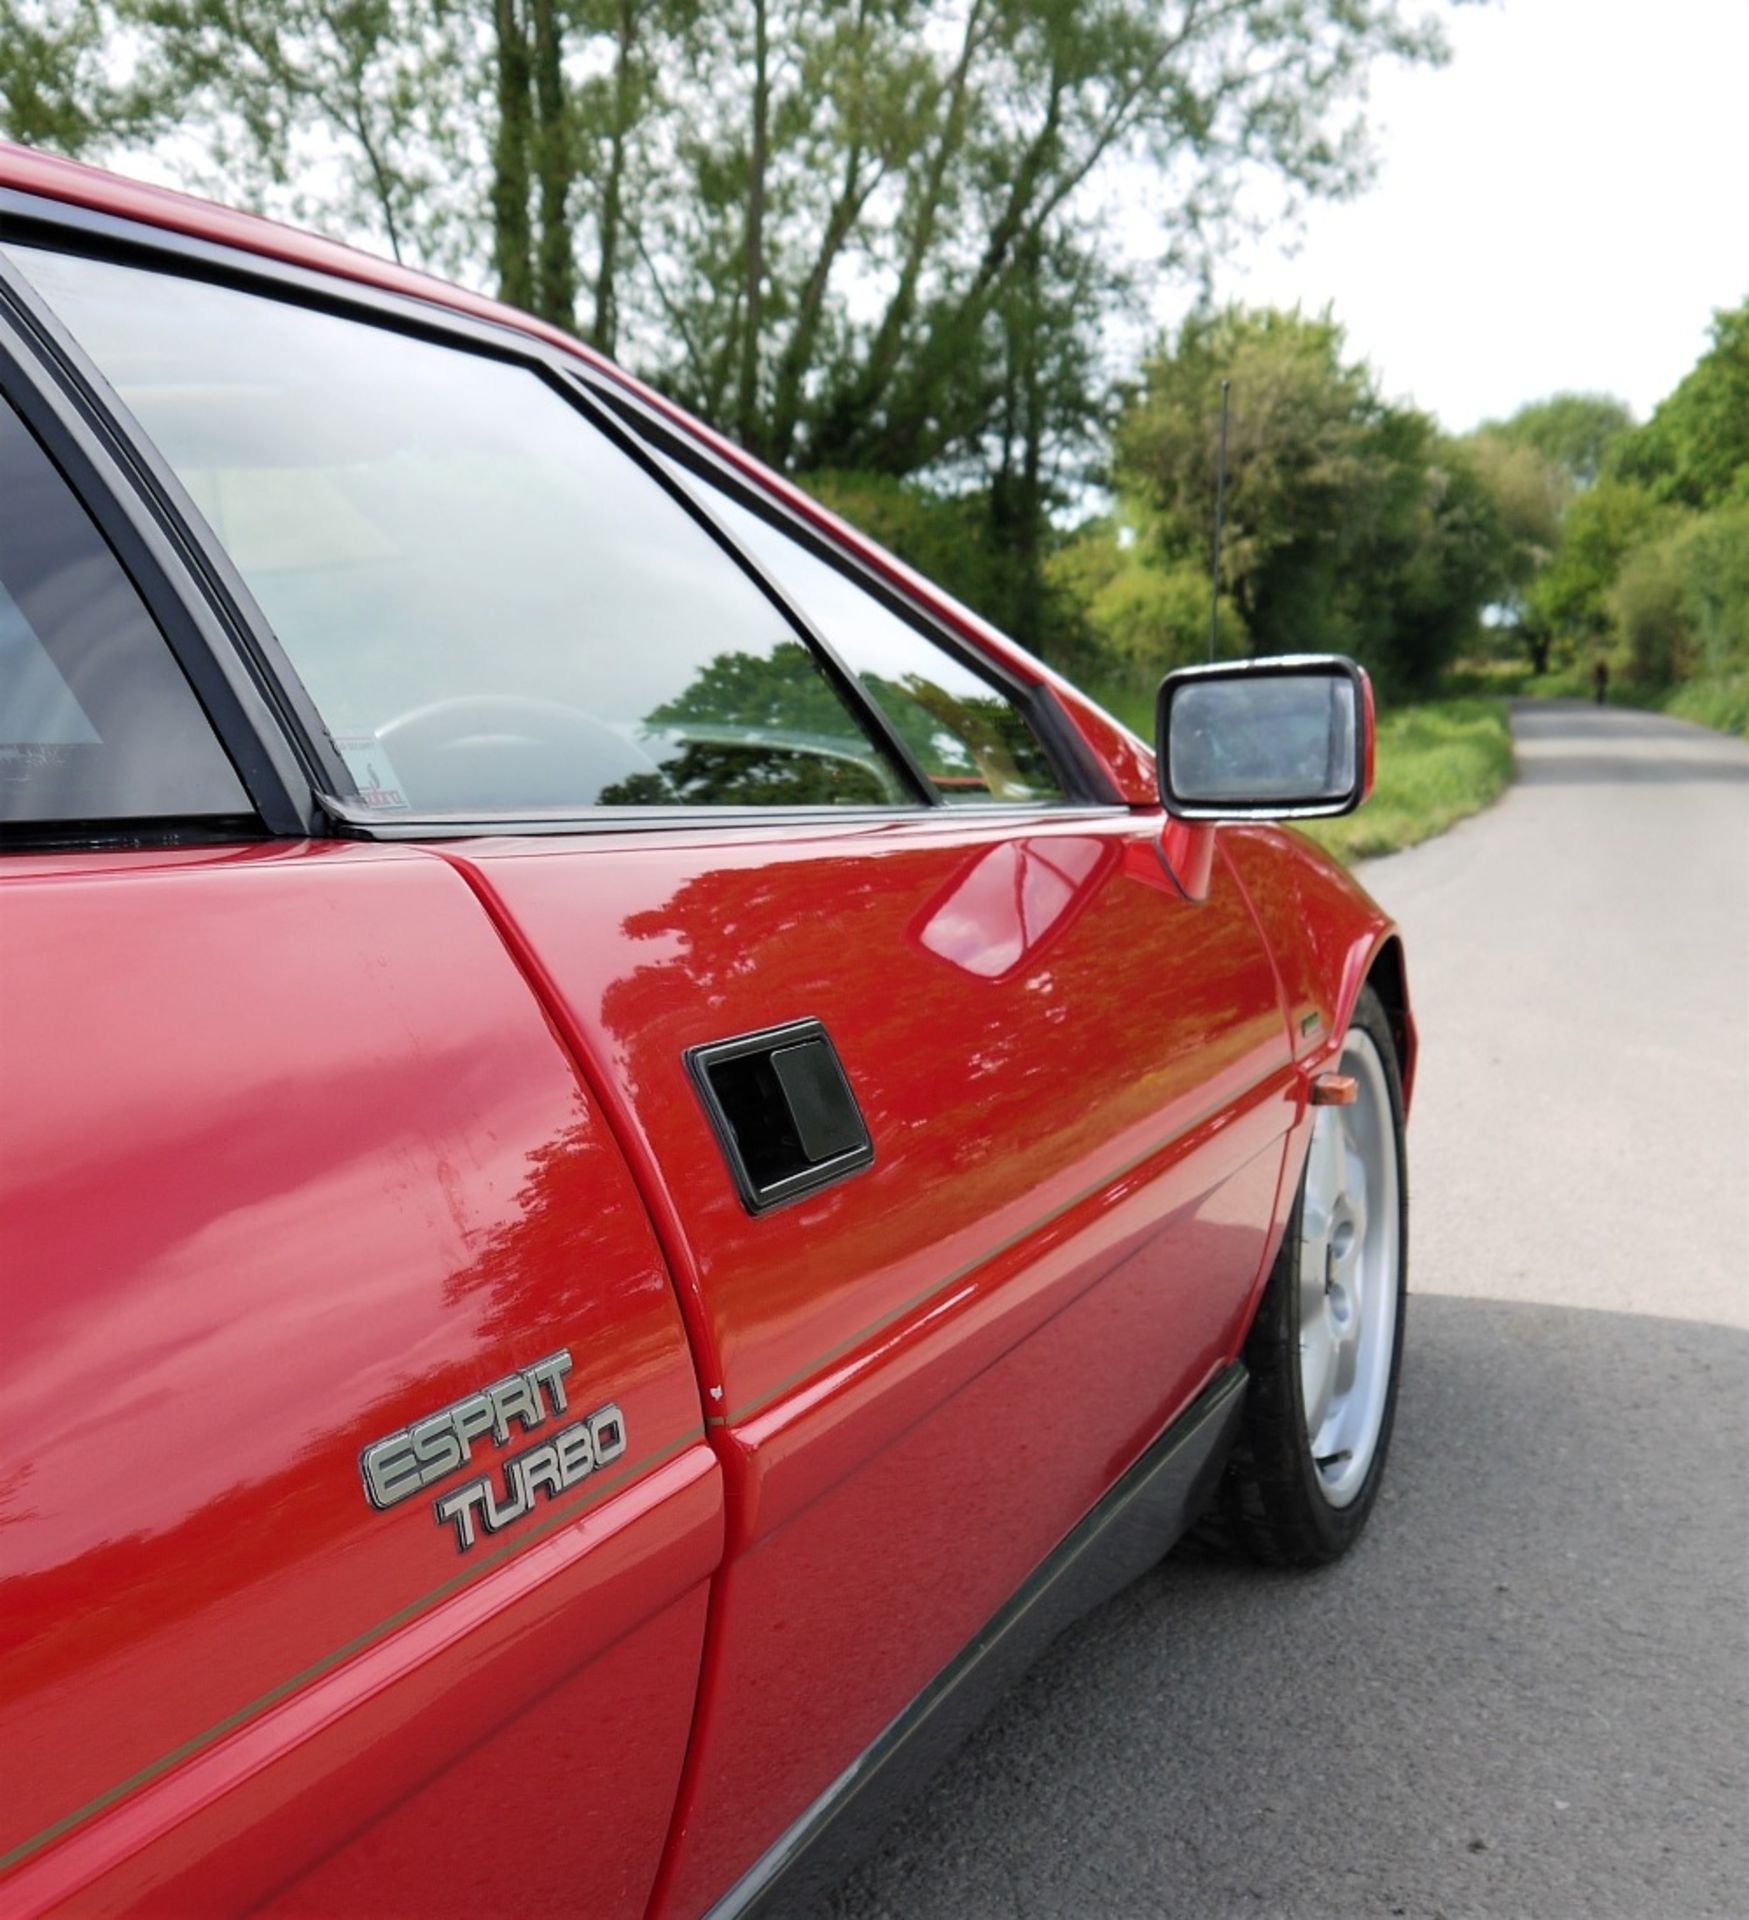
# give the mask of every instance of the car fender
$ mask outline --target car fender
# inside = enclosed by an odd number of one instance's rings
[[[1301,834],[1273,825],[1231,825],[1220,828],[1217,850],[1245,894],[1276,967],[1290,1043],[1301,1072],[1298,1114],[1288,1137],[1270,1236],[1240,1328],[1248,1329],[1275,1260],[1297,1190],[1311,1135],[1310,1093],[1313,1080],[1338,1055],[1363,987],[1372,984],[1384,1003],[1396,1041],[1406,1115],[1412,1095],[1419,1041],[1410,1004],[1401,938],[1395,924],[1345,868]]]
[[[1245,892],[1279,972],[1294,1056],[1309,1075],[1321,1069],[1338,1052],[1363,987],[1372,983],[1385,1004],[1397,1042],[1406,1110],[1412,1094],[1419,1041],[1410,1004],[1400,935],[1395,924],[1347,869],[1301,834],[1271,824],[1223,827],[1219,847]]]

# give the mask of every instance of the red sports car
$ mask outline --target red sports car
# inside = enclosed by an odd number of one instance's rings
[[[0,173],[0,1910],[689,1916],[802,1904],[1022,1659],[1200,1520],[1275,1562],[1328,1561],[1364,1526],[1386,1461],[1403,1327],[1406,1206],[1402,1127],[1416,1049],[1399,943],[1387,919],[1333,862],[1271,821],[1348,810],[1370,782],[1371,694],[1348,662],[1312,657],[1179,672],[1163,684],[1157,756],[1043,666],[787,485],[577,343],[488,301],[275,226],[9,148]]]

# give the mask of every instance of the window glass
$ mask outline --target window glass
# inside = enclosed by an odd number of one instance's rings
[[[61,475],[10,406],[0,401],[0,825],[243,815],[251,804],[184,676],[127,577]]]
[[[17,248],[15,254],[172,465],[247,582],[371,806],[388,811],[549,811],[596,805],[893,803],[912,799],[911,789],[780,611],[656,481],[529,368],[271,298],[121,265]]]
[[[778,527],[673,461],[669,463],[687,484],[706,490],[711,506],[822,633],[890,721],[944,801],[952,803],[1027,802],[1062,798],[1061,785],[1023,715],[1004,692],[926,637],[844,573]]]

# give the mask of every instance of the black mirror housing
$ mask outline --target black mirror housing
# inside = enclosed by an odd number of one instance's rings
[[[1335,817],[1357,809],[1372,788],[1375,746],[1374,708],[1370,679],[1354,661],[1338,655],[1295,655],[1178,669],[1164,677],[1157,699],[1157,778],[1165,811],[1184,820],[1285,820]]]

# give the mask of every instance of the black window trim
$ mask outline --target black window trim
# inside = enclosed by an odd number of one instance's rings
[[[1065,786],[1065,798],[948,808],[886,716],[799,607],[652,451],[624,411],[648,414],[634,394],[572,355],[518,329],[429,301],[77,205],[0,187],[0,242],[39,247],[204,280],[522,365],[589,420],[668,493],[766,597],[819,660],[864,727],[917,790],[911,803],[742,808],[690,804],[648,809],[589,807],[547,811],[380,814],[362,804],[348,769],[250,590],[143,428],[20,270],[0,254],[0,326],[10,319],[24,338],[19,377],[62,426],[95,449],[109,469],[95,490],[68,474],[108,539],[172,551],[181,567],[165,575],[164,609],[174,609],[180,645],[172,644],[272,834],[401,841],[521,834],[580,834],[707,826],[891,823],[949,812],[960,819],[1128,812],[1055,704],[964,644],[854,559],[796,523],[811,546],[1020,705]],[[709,450],[667,426],[679,452],[711,466]],[[741,482],[725,489],[763,509],[783,508]]]
[[[758,589],[816,658],[876,750],[885,753],[913,794],[905,812],[938,804],[933,788],[878,707],[798,608],[690,492],[678,484],[633,432],[569,375],[566,357],[521,331],[378,290],[118,220],[0,190],[0,239],[164,272],[167,258],[181,277],[206,281],[399,332],[520,366],[585,418],[660,486]],[[396,838],[478,831],[579,830],[614,825],[628,809],[581,807],[538,814],[408,812],[388,821],[361,803],[352,776],[253,594],[144,428],[18,268],[0,257],[0,286],[29,311],[55,370],[128,449],[148,497],[185,543],[206,562],[207,589],[263,689],[278,695],[280,728],[301,750],[312,810],[341,831],[377,839],[388,825]],[[686,806],[659,810],[669,820],[720,817],[724,808]]]
[[[237,666],[214,617],[197,592],[184,543],[145,508],[125,454],[101,415],[94,418],[79,396],[51,378],[33,331],[33,316],[15,303],[11,277],[0,260],[0,386],[13,409],[83,507],[171,653],[255,810],[254,817],[202,815],[157,818],[8,822],[3,831],[9,851],[99,843],[107,847],[224,842],[270,834],[304,834],[310,826],[309,792],[287,744],[272,724],[258,688]]]
[[[0,253],[0,319],[17,383],[14,402],[85,505],[152,611],[271,834],[304,837],[324,831],[309,752],[285,714],[291,690],[271,676],[244,622],[248,600],[226,592],[229,561],[216,562],[183,489],[34,287],[10,260]],[[15,238],[8,223],[0,222],[0,240]]]

